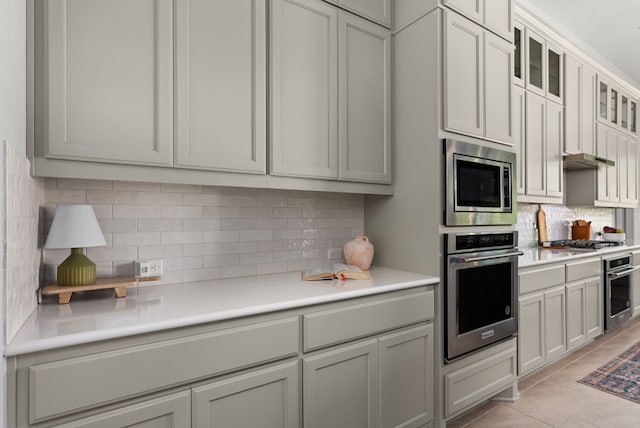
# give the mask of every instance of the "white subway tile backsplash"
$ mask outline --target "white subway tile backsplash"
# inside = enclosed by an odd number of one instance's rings
[[[133,261],[116,261],[118,262],[113,262],[112,275],[115,276],[134,276],[134,265]]]
[[[339,249],[357,233],[361,233],[364,225],[364,199],[362,195],[337,194],[322,192],[275,190],[130,182],[48,179],[46,215],[50,224],[57,203],[91,203],[100,221],[108,246],[89,249],[87,254],[94,257],[104,273],[117,274],[131,272],[133,260],[163,259],[165,273],[161,281],[141,285],[146,286],[161,283],[182,282],[281,272],[311,268],[327,260],[327,249]],[[69,252],[47,250],[44,258],[47,265],[53,266]],[[24,186],[18,179],[13,186],[18,189]],[[46,270],[49,279],[52,271]]]

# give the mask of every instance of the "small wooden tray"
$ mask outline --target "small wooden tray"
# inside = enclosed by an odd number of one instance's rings
[[[121,277],[99,278],[92,284],[73,286],[60,286],[54,282],[45,286],[42,290],[42,295],[58,295],[59,304],[68,304],[74,291],[75,292],[108,289],[114,289],[117,298],[126,297],[127,292],[127,288],[137,285],[141,281],[151,281],[160,279],[160,277],[153,277],[137,278],[129,276],[127,277]]]

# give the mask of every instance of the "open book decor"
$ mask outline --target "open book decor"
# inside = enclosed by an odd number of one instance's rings
[[[302,279],[311,281],[316,280],[330,280],[337,279],[341,280],[352,279],[371,279],[370,272],[361,270],[358,266],[343,264],[334,264],[330,266],[324,266],[307,271],[302,272]]]

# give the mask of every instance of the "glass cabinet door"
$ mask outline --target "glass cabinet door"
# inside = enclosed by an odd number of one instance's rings
[[[562,77],[563,73],[562,64],[562,54],[559,49],[549,43],[546,44],[547,52],[547,92],[546,96],[551,99],[561,102],[562,100]]]
[[[605,120],[609,119],[608,118],[608,107],[609,103],[608,92],[608,84],[604,82],[600,81],[599,84],[599,117]]]
[[[628,116],[629,110],[628,99],[625,95],[621,95],[621,99],[620,120],[621,125],[624,129],[628,129]]]
[[[544,77],[545,71],[545,52],[544,40],[539,36],[528,29],[527,30],[527,61],[528,65],[527,70],[527,81],[526,88],[540,95],[545,96],[545,91]]]
[[[615,124],[618,124],[618,91],[612,88],[610,92],[611,93],[610,98],[610,106],[611,104],[610,111],[610,121]]]
[[[629,113],[629,130],[634,133],[636,132],[637,107],[636,102],[632,101],[630,102]]]
[[[524,43],[524,26],[520,23],[514,20],[514,43],[515,47],[514,56],[514,83],[524,87]]]

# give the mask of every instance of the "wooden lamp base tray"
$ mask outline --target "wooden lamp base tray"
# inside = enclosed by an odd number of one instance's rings
[[[161,279],[159,277],[153,277],[137,278],[129,276],[127,277],[99,278],[95,283],[85,285],[61,286],[56,283],[51,283],[45,286],[42,290],[42,295],[58,295],[59,304],[68,304],[74,292],[110,289],[114,289],[117,298],[126,297],[128,287],[136,286],[141,281],[149,281]]]

